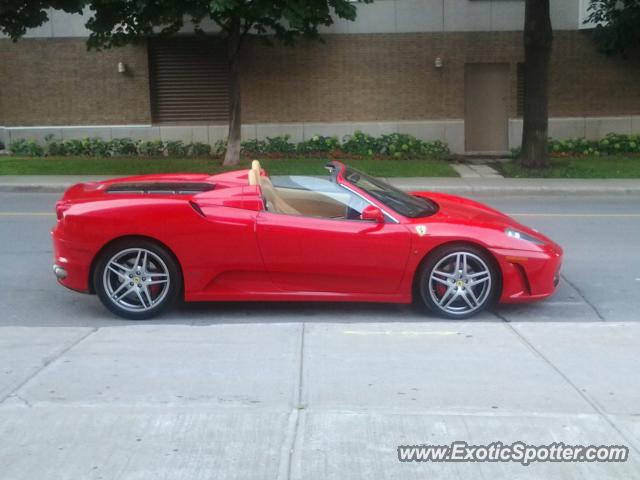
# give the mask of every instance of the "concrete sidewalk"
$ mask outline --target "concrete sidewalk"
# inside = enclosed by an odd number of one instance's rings
[[[384,179],[394,186],[407,190],[426,190],[465,194],[495,194],[512,195],[549,194],[553,193],[566,194],[640,194],[640,179],[530,179],[496,178],[489,177],[481,178],[470,178],[448,177],[444,178],[422,177],[393,177]],[[0,176],[0,192],[62,192],[70,186],[76,183],[102,180],[115,177],[111,176],[88,176],[27,175],[23,176]]]
[[[332,323],[314,322],[193,325],[131,325],[97,328],[0,327],[0,358],[4,374],[0,376],[0,476],[8,480],[109,479],[131,480],[165,478],[180,479],[330,480],[443,479],[535,480],[640,478],[640,427],[639,324],[457,322],[409,323]],[[540,444],[627,445],[631,457],[626,463],[540,463],[531,465],[484,463],[399,463],[396,446],[406,444],[445,444],[460,440],[476,445],[494,442]]]

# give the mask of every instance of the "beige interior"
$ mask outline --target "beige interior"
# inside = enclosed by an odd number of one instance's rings
[[[278,188],[277,190],[280,196],[289,204],[294,206],[302,214],[308,216],[327,218],[344,218],[345,214],[345,205],[337,201],[326,195],[308,190],[285,188]]]
[[[345,218],[345,205],[326,195],[319,193],[302,189],[280,188],[274,187],[270,179],[266,176],[262,176],[262,169],[258,160],[253,160],[251,166],[248,177],[250,185],[259,185],[261,189],[266,205],[268,211],[285,214],[327,218]]]
[[[265,202],[266,209],[272,212],[293,215],[299,215],[302,214],[284,200],[273,186],[269,178],[262,175],[262,171],[261,166],[258,160],[253,160],[251,168],[248,175],[249,185],[259,185]]]

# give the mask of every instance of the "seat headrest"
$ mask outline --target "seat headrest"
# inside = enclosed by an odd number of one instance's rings
[[[260,185],[260,172],[253,169],[248,170],[248,177],[249,185],[253,186],[258,185]]]

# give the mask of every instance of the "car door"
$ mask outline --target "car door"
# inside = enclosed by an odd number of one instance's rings
[[[404,225],[389,220],[383,223],[351,219],[320,218],[301,215],[292,215],[263,211],[257,216],[256,231],[259,246],[266,268],[275,284],[282,289],[292,291],[317,292],[389,294],[396,293],[404,274],[410,250],[410,233]]]

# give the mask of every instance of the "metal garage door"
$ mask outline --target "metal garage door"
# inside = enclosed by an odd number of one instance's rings
[[[157,123],[227,122],[229,109],[229,74],[224,47],[219,41],[191,37],[181,38],[174,37],[169,39],[153,39],[149,41],[149,60],[152,120]]]

